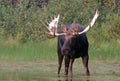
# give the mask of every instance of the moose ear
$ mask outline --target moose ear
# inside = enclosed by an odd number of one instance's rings
[[[75,24],[74,31],[76,33],[78,33],[78,29],[79,25],[77,24]]]
[[[67,32],[66,26],[63,24],[62,23],[61,28],[63,32]]]

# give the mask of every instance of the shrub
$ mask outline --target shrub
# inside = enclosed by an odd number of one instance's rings
[[[22,42],[26,42],[30,40],[35,41],[40,41],[46,39],[44,31],[47,31],[44,24],[46,20],[47,21],[50,21],[51,19],[50,17],[58,14],[62,15],[60,17],[60,21],[58,26],[60,27],[60,24],[73,23],[71,22],[76,21],[80,22],[83,27],[87,26],[89,22],[92,18],[94,14],[96,9],[99,9],[100,13],[100,16],[96,24],[96,28],[93,28],[92,32],[96,33],[96,35],[95,37],[93,33],[91,37],[91,39],[98,40],[109,40],[118,38],[119,40],[119,31],[120,25],[119,23],[120,19],[119,14],[120,16],[119,10],[120,6],[117,6],[118,7],[113,10],[112,8],[113,3],[110,0],[105,2],[106,7],[105,5],[104,7],[100,5],[98,1],[92,0],[90,0],[86,3],[85,3],[81,0],[49,0],[49,1],[48,5],[45,5],[41,8],[35,6],[35,2],[31,3],[32,5],[31,7],[27,9],[26,6],[27,6],[29,1],[27,0],[20,0],[18,4],[16,4],[16,6],[12,7],[9,0],[1,0],[0,10],[1,11],[0,14],[0,35],[6,39],[11,38],[11,37],[15,40]],[[120,1],[118,1],[118,5],[120,4]]]

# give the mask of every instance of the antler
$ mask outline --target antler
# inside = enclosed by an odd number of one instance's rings
[[[53,20],[49,23],[48,22],[49,27],[46,28],[50,31],[48,32],[46,32],[46,33],[49,38],[53,38],[53,37],[62,35],[66,35],[66,33],[57,33],[58,22],[59,20],[60,14],[59,16],[59,13],[57,17],[54,17],[54,19],[50,18]]]
[[[55,34],[57,31],[58,23],[60,14],[59,16],[59,13],[57,17],[53,17],[55,18],[53,19],[52,20],[49,24],[48,22],[49,27],[46,28],[50,31],[49,32],[48,34],[52,35],[56,35]]]
[[[60,14],[59,16],[59,13],[57,17],[53,17],[55,18],[49,23],[48,22],[49,27],[47,27],[49,31],[50,32],[45,32],[49,35],[46,36],[49,36],[51,38],[52,36],[52,38],[56,36],[66,35],[66,33],[57,33],[57,29],[59,18]],[[76,33],[79,34],[79,35],[87,32],[91,29],[89,28],[93,28],[92,27],[95,23],[95,22],[97,19],[99,15],[99,13],[97,9],[96,12],[92,20],[88,26],[81,32]],[[74,32],[73,35],[75,34]]]
[[[99,15],[99,13],[97,9],[96,12],[92,20],[88,26],[81,32],[78,32],[79,35],[87,32],[91,29],[89,28],[93,28],[92,27],[95,23],[95,22],[97,19]]]

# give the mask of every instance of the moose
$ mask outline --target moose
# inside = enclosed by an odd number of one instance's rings
[[[88,47],[89,45],[88,40],[86,36],[86,32],[88,32],[93,26],[99,15],[99,13],[97,9],[96,12],[92,20],[87,27],[83,30],[83,29],[79,23],[78,22],[74,22],[71,24],[63,24],[62,23],[61,28],[58,32],[57,29],[58,23],[60,15],[59,15],[53,19],[49,24],[48,22],[49,27],[47,27],[49,31],[50,32],[46,32],[48,37],[51,38],[58,37],[57,47],[58,59],[58,74],[59,76],[63,60],[64,58],[65,64],[65,75],[71,74],[69,75],[71,76],[73,75],[72,68],[73,64],[75,59],[81,57],[82,59],[83,65],[85,69],[86,73],[86,76],[89,76],[90,74],[88,66],[89,55],[88,54]]]

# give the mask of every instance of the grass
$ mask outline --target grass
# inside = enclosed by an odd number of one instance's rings
[[[49,39],[51,40],[47,40],[40,42],[35,43],[33,42],[29,42],[22,44],[16,42],[18,41],[1,41],[0,48],[0,60],[7,61],[29,61],[46,60],[57,60],[57,40],[55,39]],[[90,40],[89,51],[90,59],[93,60],[111,60],[111,59],[115,60],[119,60],[120,58],[120,52],[119,47],[120,49],[120,43],[118,42],[91,42]]]
[[[13,61],[11,60],[16,61],[29,61],[44,60],[48,60],[55,59],[56,56],[57,58],[56,49],[56,41],[54,40],[50,40],[48,41],[44,41],[37,43],[32,42],[28,42],[24,44],[12,43],[6,43],[2,42],[0,46],[0,52],[1,50],[0,56],[0,60],[8,60],[9,62],[9,60]]]
[[[120,43],[118,42],[98,42],[95,44],[90,44],[89,55],[90,53],[91,58],[97,60],[95,59],[100,60],[120,60],[120,49],[119,51],[120,47]]]

